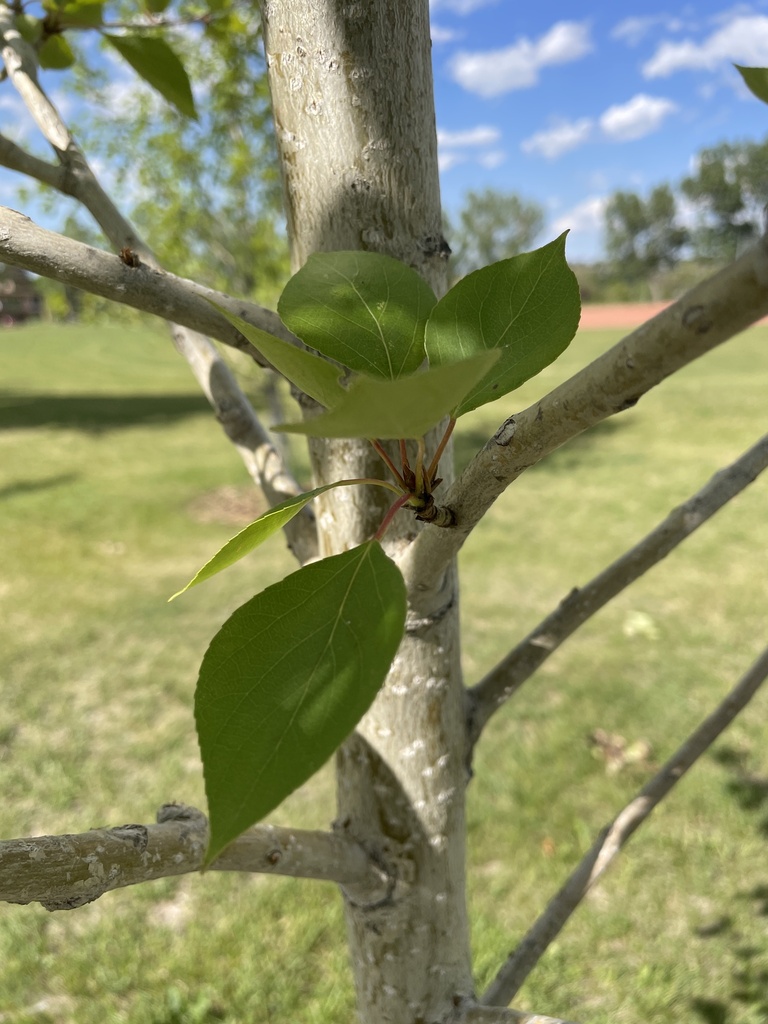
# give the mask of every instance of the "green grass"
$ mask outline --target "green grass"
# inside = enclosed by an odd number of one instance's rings
[[[164,334],[134,329],[37,326],[0,333],[0,835],[10,837],[150,820],[161,803],[174,799],[203,806],[202,779],[193,728],[192,697],[198,663],[215,628],[244,599],[293,568],[279,537],[251,558],[169,606],[165,601],[235,529],[192,517],[190,503],[218,486],[244,483],[244,472]],[[483,985],[603,825],[649,775],[645,764],[609,776],[586,740],[596,727],[653,743],[653,762],[662,762],[741,674],[766,640],[766,481],[761,480],[568,642],[490,725],[478,751],[469,804],[470,897],[478,984]],[[215,875],[163,881],[115,893],[75,912],[50,915],[38,907],[0,906],[0,1023],[5,1024],[209,1024],[326,1024],[354,1019],[340,902],[332,887],[309,882]],[[762,695],[642,829],[533,973],[516,1004],[596,1024],[660,1021],[759,1024],[768,1018],[768,879],[764,865],[768,815],[768,756],[764,739],[766,696]],[[664,384],[632,410],[569,444],[509,488],[462,551],[465,666],[469,683],[476,680],[575,585],[586,581],[765,431],[766,329],[748,332]],[[472,415],[457,443],[463,462],[504,416],[528,403],[619,338],[618,332],[581,334],[561,360],[516,395]],[[331,775],[327,768],[273,817],[295,825],[325,828],[334,815]]]

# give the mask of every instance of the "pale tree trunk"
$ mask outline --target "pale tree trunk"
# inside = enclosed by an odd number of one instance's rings
[[[295,271],[315,250],[377,250],[402,260],[420,272],[440,295],[445,290],[447,265],[442,241],[427,0],[366,1],[355,3],[280,0],[263,4],[265,41]],[[459,658],[457,597],[453,570],[444,576],[438,613],[427,620],[413,617],[384,689],[356,734],[338,753],[338,824],[377,854],[397,879],[391,899],[368,905],[346,897],[346,914],[360,1017],[364,1024],[442,1020],[472,992],[468,926],[465,905],[465,705]],[[357,490],[335,492],[318,508],[321,553],[344,550],[371,536],[384,511],[377,494]],[[380,475],[381,468],[366,442],[340,441],[312,445],[313,466],[318,482],[346,476]],[[416,536],[415,524],[400,512],[399,530],[387,544],[393,558]]]

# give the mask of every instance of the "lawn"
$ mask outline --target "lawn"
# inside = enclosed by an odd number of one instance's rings
[[[97,825],[149,820],[168,799],[205,806],[191,710],[196,669],[212,633],[236,606],[293,567],[281,540],[169,606],[165,601],[237,527],[227,520],[230,503],[209,500],[220,487],[245,487],[244,472],[165,335],[149,328],[36,326],[0,332],[0,822],[0,837],[84,830]],[[482,986],[604,824],[723,695],[766,643],[767,480],[760,480],[562,647],[491,724],[479,747],[469,805],[470,900],[478,982]],[[0,906],[0,1024],[330,1024],[354,1019],[340,902],[331,885],[268,878],[215,875],[163,881],[114,893],[74,912],[50,914],[38,907]],[[762,694],[644,827],[532,974],[516,1003],[595,1024],[639,1024],[651,1021],[763,1024],[768,1017],[768,746],[765,742],[766,694]],[[574,586],[587,580],[764,433],[768,330],[756,327],[665,383],[632,410],[574,441],[510,487],[462,551],[465,665],[468,683],[476,680]],[[562,359],[516,394],[471,416],[457,441],[463,462],[505,416],[531,401],[618,339],[619,332],[582,332]],[[325,769],[273,816],[275,821],[326,828],[334,813],[331,773]],[[595,728],[651,743],[650,757],[611,775],[588,741]]]

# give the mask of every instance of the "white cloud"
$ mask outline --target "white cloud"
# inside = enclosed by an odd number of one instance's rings
[[[552,230],[555,234],[559,234],[568,229],[581,232],[591,231],[602,229],[604,222],[604,213],[608,200],[608,196],[593,196],[584,200],[561,215],[551,225]]]
[[[768,49],[768,16],[754,15],[750,16],[738,16],[698,44],[688,39],[675,43],[666,41],[659,47],[653,57],[643,65],[642,71],[646,78],[665,77],[682,69],[697,69],[712,70],[727,62],[733,62],[756,66],[764,66]]]
[[[478,163],[482,166],[488,169],[494,169],[504,163],[507,158],[506,152],[499,150],[490,150],[478,156]]]
[[[609,107],[600,117],[600,126],[605,135],[615,141],[623,142],[638,139],[656,131],[661,125],[664,118],[678,109],[677,104],[666,98],[652,97],[645,94],[638,94],[626,103]]]
[[[440,44],[450,42],[460,38],[462,33],[452,29],[444,27],[432,22],[430,27],[431,39],[434,44]]]
[[[438,129],[437,134],[438,146],[460,148],[492,145],[500,140],[501,134],[500,130],[492,126],[480,125],[464,131],[451,132]]]
[[[449,64],[449,69],[455,81],[469,91],[484,97],[496,96],[509,91],[531,87],[537,83],[540,71],[544,66],[562,64],[579,59],[593,49],[588,26],[584,23],[563,21],[557,23],[536,41],[523,36],[509,47],[496,50],[457,53]]]
[[[680,32],[686,25],[681,19],[661,14],[648,16],[631,16],[624,19],[615,26],[611,32],[613,38],[622,40],[630,46],[636,46],[655,28],[659,26],[669,32]]]
[[[527,153],[533,153],[543,156],[548,159],[554,159],[566,152],[586,142],[592,132],[593,122],[591,118],[583,118],[573,122],[562,121],[555,124],[550,128],[535,133],[521,142],[521,149]]]
[[[458,164],[465,162],[467,158],[464,154],[454,152],[438,153],[438,168],[440,172],[446,172]]]

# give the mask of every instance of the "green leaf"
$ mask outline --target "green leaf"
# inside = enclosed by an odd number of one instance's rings
[[[202,662],[195,698],[195,717],[204,770],[211,834],[205,865],[209,865],[232,840],[272,810],[322,765],[360,721],[380,689],[403,634],[406,606],[403,578],[375,540],[346,552],[308,565],[252,598],[228,619],[212,641]]]
[[[480,353],[460,362],[433,368],[393,381],[379,381],[364,377],[357,378],[346,393],[344,399],[330,411],[305,422],[279,425],[272,429],[321,437],[419,438],[457,407],[467,393],[484,376],[499,357],[498,350]]]
[[[312,254],[304,266],[287,284],[278,303],[278,311],[284,323],[310,347],[356,371],[380,378],[395,379],[415,371],[424,360],[424,324],[436,300],[432,290],[418,274],[403,263],[380,254],[367,252],[333,252]]]
[[[59,23],[62,27],[93,28],[100,26],[103,22],[103,0],[73,0],[59,6]]]
[[[167,9],[170,3],[170,0],[143,0],[144,7],[149,12],[153,14],[161,14]]]
[[[131,66],[141,78],[154,88],[170,103],[186,116],[196,119],[197,116],[188,75],[180,59],[166,42],[161,38],[140,34],[125,34],[120,36],[103,33],[103,37]]]
[[[56,70],[63,70],[69,68],[75,63],[76,57],[69,43],[62,34],[48,36],[42,43],[38,52],[39,63],[42,68]]]
[[[302,391],[328,408],[333,407],[347,393],[339,382],[340,369],[326,360],[253,326],[215,303],[210,303],[254,345],[275,368]]]
[[[746,85],[754,95],[764,103],[768,103],[768,68],[756,68],[734,65],[741,75]]]
[[[24,40],[30,43],[36,43],[40,37],[42,32],[42,20],[31,15],[25,14],[19,14],[14,17],[14,25]]]
[[[313,499],[328,490],[340,486],[349,485],[347,481],[339,481],[320,487],[287,500],[275,506],[254,521],[227,542],[195,575],[186,585],[168,600],[173,600],[194,586],[210,578],[243,558],[289,522],[293,518]]]
[[[483,350],[496,349],[502,353],[495,366],[464,398],[456,412],[458,416],[507,394],[538,373],[564,351],[576,333],[580,314],[580,300],[577,280],[565,261],[565,238],[564,234],[542,248],[496,263],[470,274],[457,283],[434,308],[426,326],[426,348],[431,365],[447,365]]]

